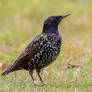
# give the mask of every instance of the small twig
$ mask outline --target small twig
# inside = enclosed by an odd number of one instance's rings
[[[84,65],[82,64],[67,64],[67,68],[78,68]]]
[[[61,66],[62,69],[69,69],[74,68],[78,68],[83,66],[83,64],[68,64],[64,66]]]

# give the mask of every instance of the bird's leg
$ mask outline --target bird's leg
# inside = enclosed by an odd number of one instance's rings
[[[37,73],[42,84],[43,87],[44,83],[40,75],[40,72],[38,70]]]
[[[29,72],[29,73],[32,79],[34,84],[36,85],[36,80],[34,80],[33,73],[33,71]]]

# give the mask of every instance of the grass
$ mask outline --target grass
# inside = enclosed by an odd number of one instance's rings
[[[44,72],[41,73],[43,79],[47,85],[43,87],[39,87],[32,85],[32,80],[31,80],[28,72],[24,71],[20,71],[12,73],[2,78],[1,76],[0,81],[0,92],[51,92],[91,92],[92,90],[92,18],[91,5],[92,1],[90,0],[39,0],[18,0],[20,1],[14,0],[0,0],[0,62],[4,62],[8,65],[12,63],[17,57],[20,53],[35,36],[41,32],[43,24],[43,22],[48,16],[53,15],[67,14],[71,13],[71,16],[64,20],[62,22],[59,26],[59,31],[62,36],[63,40],[63,43],[61,52],[57,60],[51,65],[47,68],[45,68]],[[69,62],[72,64],[84,64],[84,66],[77,69],[72,69],[64,70],[60,69],[61,65],[65,65]],[[40,84],[40,82],[37,76],[36,71],[34,75],[39,84]],[[0,75],[2,72],[4,71],[0,71]]]

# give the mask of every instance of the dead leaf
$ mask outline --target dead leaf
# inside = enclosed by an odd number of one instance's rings
[[[6,64],[5,64],[1,62],[0,63],[0,70],[3,70],[7,67]]]
[[[83,64],[68,64],[60,67],[62,68],[60,69],[67,69],[74,68],[78,68],[83,66]]]

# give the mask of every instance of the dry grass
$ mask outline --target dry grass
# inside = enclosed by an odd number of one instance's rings
[[[47,85],[43,87],[39,87],[32,85],[32,81],[27,71],[20,71],[12,73],[9,75],[2,78],[0,78],[0,92],[51,92],[91,92],[92,90],[92,39],[92,18],[91,5],[92,1],[90,0],[84,0],[83,2],[80,0],[29,0],[18,0],[20,1],[12,0],[0,0],[0,62],[4,62],[8,65],[12,63],[17,57],[20,53],[35,36],[41,32],[42,28],[43,21],[50,15],[71,14],[71,16],[66,19],[61,23],[59,27],[59,31],[62,36],[63,40],[62,49],[60,55],[56,61],[42,72],[42,75],[43,79]],[[68,69],[63,70],[61,69],[61,65],[66,65],[67,63],[76,64],[83,64],[83,67],[71,69],[66,70]],[[39,83],[40,83],[36,73],[35,72],[35,77],[38,82]],[[1,74],[3,72],[1,71],[0,71]]]

